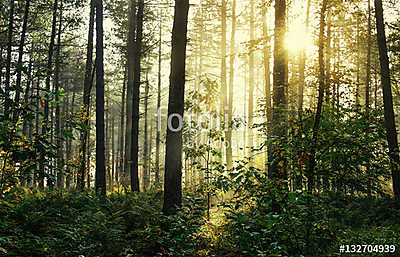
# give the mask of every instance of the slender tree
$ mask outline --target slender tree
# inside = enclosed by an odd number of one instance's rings
[[[89,129],[90,111],[89,113],[90,101],[90,96],[92,85],[92,77],[93,55],[93,49],[94,27],[95,5],[95,0],[90,0],[90,12],[88,34],[88,41],[86,51],[86,57],[85,74],[83,92],[83,116],[82,122],[85,126],[85,129],[81,131],[80,139],[81,143],[80,152],[80,165],[78,177],[78,186],[82,191],[85,186],[84,180],[86,163],[85,164],[86,157],[87,141]]]
[[[391,160],[392,180],[394,196],[398,200],[400,200],[400,174],[399,167],[400,161],[396,126],[395,121],[395,117],[393,107],[393,100],[392,95],[390,73],[388,53],[386,41],[383,12],[382,0],[375,0],[375,10],[377,34],[377,38],[381,73],[381,80],[383,93],[384,111],[384,115],[386,128],[386,132],[389,150],[389,155]]]
[[[17,76],[16,85],[20,87],[21,87],[22,74],[23,58],[25,42],[28,20],[30,4],[30,0],[26,0],[25,2],[25,6],[21,36],[19,47],[18,55],[17,70]],[[15,97],[15,103],[18,104],[20,96],[20,90],[16,90]],[[17,110],[14,110],[14,121],[17,121],[19,115]]]
[[[131,168],[130,172],[131,178],[131,190],[139,192],[140,189],[139,184],[138,170],[138,166],[139,124],[139,111],[140,93],[141,75],[140,77],[141,69],[142,40],[143,26],[143,18],[144,0],[139,0],[137,13],[136,20],[137,25],[135,47],[134,75],[133,91],[132,116],[132,125],[131,148]]]
[[[318,99],[317,108],[314,121],[312,133],[312,138],[310,151],[308,159],[307,178],[308,176],[308,190],[312,192],[314,185],[314,171],[316,163],[315,159],[315,155],[319,133],[319,126],[321,118],[323,100],[324,96],[325,84],[325,75],[324,52],[324,35],[326,23],[325,19],[325,15],[327,7],[327,0],[323,0],[321,10],[320,17],[319,40],[318,58],[319,62],[319,74],[318,79],[319,83],[318,92]]]
[[[232,169],[233,165],[232,154],[232,117],[233,99],[234,77],[235,51],[236,52],[235,44],[236,24],[236,0],[232,0],[232,18],[231,29],[230,48],[229,71],[230,71],[229,76],[229,85],[228,106],[227,110],[228,114],[228,129],[226,132],[226,139],[227,143],[226,154],[226,161],[228,170]]]
[[[168,109],[168,120],[170,121],[167,127],[166,145],[164,195],[163,212],[166,214],[171,214],[175,208],[181,206],[182,198],[182,126],[180,118],[183,118],[184,108],[185,71],[186,57],[187,28],[189,4],[189,0],[175,0],[174,23],[173,21],[172,38],[171,63],[169,98]]]
[[[367,111],[369,110],[370,106],[370,93],[371,73],[371,49],[372,45],[371,32],[371,26],[372,28],[371,21],[371,5],[370,0],[368,0],[368,15],[367,36],[367,53],[366,68],[366,72],[365,93],[365,107]]]
[[[157,113],[159,113],[161,105],[161,76],[162,54],[162,20],[161,13],[160,11],[159,31],[159,35],[158,54],[158,74],[157,95]],[[160,122],[161,123],[160,117],[158,117],[157,120],[156,144],[155,169],[155,182],[157,186],[160,182],[160,142],[161,124],[157,124]]]
[[[103,0],[96,0],[96,176],[95,180],[96,190],[98,192],[100,191],[103,196],[106,192],[106,184],[105,161],[105,156],[104,133],[104,69],[103,56],[104,52],[103,45]]]
[[[286,32],[286,0],[275,0],[275,17],[274,40],[274,57],[273,80],[273,107],[271,136],[275,139],[283,138],[286,134],[286,111],[285,109],[287,101],[285,90],[287,86],[286,82],[287,62],[287,54],[284,41]],[[269,153],[268,163],[269,161],[269,172],[271,176],[286,179],[286,173],[285,164],[274,159],[279,158],[281,149],[273,148]]]
[[[11,76],[11,69],[12,49],[13,37],[14,17],[14,10],[15,0],[10,0],[9,18],[7,42],[7,53],[6,68],[6,72],[5,91],[6,99],[4,109],[4,114],[5,118],[8,118],[9,112],[8,114],[8,109],[10,104],[9,93],[10,84]]]
[[[250,33],[249,56],[249,89],[248,112],[248,155],[251,161],[252,154],[254,143],[253,121],[254,119],[254,98],[255,76],[255,65],[254,61],[255,41],[254,43],[255,37],[255,23],[254,4],[254,0],[250,0]]]

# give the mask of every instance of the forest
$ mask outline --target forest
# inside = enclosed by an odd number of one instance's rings
[[[77,256],[81,257],[210,256],[232,257],[239,256],[400,256],[400,155],[397,130],[400,108],[400,1],[393,0],[1,0],[0,5],[0,256]]]

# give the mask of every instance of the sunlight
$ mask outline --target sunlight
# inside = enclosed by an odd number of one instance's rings
[[[310,34],[306,35],[304,23],[297,21],[291,25],[286,37],[285,42],[287,48],[290,53],[297,53],[304,49],[310,48],[313,44],[313,42],[312,38]]]

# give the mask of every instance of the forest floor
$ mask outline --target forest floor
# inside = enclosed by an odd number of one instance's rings
[[[257,209],[237,210],[228,207],[214,206],[210,211],[210,220],[208,221],[203,197],[196,197],[198,193],[187,193],[184,199],[183,207],[179,213],[167,217],[160,212],[162,201],[161,192],[151,192],[136,194],[110,194],[104,199],[91,192],[82,192],[39,191],[20,187],[11,189],[0,201],[0,256],[136,256],[140,257],[149,256],[341,256],[400,256],[400,204],[389,199],[364,199],[344,198],[322,202],[313,206],[314,219],[312,221],[299,202],[296,207],[287,204],[280,214],[270,213],[265,210],[260,211],[260,204]],[[392,245],[396,247],[395,254],[376,248],[374,252],[366,253],[340,253],[340,245]]]

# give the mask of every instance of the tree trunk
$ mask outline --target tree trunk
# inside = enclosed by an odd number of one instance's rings
[[[129,29],[127,46],[128,48],[128,81],[127,88],[126,111],[126,130],[125,137],[126,135],[125,144],[125,148],[124,171],[124,178],[123,185],[127,184],[128,172],[130,170],[132,162],[131,158],[132,124],[132,115],[133,93],[134,83],[135,57],[135,39],[136,17],[136,0],[131,0],[130,3]]]
[[[299,80],[298,95],[298,113],[300,121],[302,119],[303,105],[304,92],[305,84],[305,76],[306,56],[306,50],[304,46],[300,54],[299,76],[300,82]],[[311,0],[308,0],[307,3],[306,17],[305,32],[305,37],[308,37],[309,31],[309,20],[310,12]]]
[[[272,117],[273,123],[272,125],[271,136],[276,140],[283,138],[286,134],[287,129],[286,124],[286,113],[285,109],[287,104],[287,100],[285,92],[285,88],[287,87],[286,81],[287,61],[287,52],[285,47],[286,21],[286,0],[275,0],[275,18],[274,41],[274,60],[273,83],[273,102],[274,104]],[[269,172],[272,177],[284,179],[287,177],[285,164],[285,160],[274,160],[277,158],[281,158],[280,152],[284,150],[275,147],[270,151],[268,160],[269,164]]]
[[[115,141],[114,134],[115,124],[114,115],[111,120],[111,170],[110,185],[111,191],[113,191],[115,174],[115,150],[114,139]]]
[[[101,191],[101,194],[105,196],[106,192],[106,185],[105,162],[105,157],[104,134],[104,69],[103,56],[104,52],[103,45],[103,0],[96,0],[96,179],[95,177],[96,185],[96,190],[97,192]]]
[[[255,85],[254,72],[255,67],[254,60],[254,53],[255,49],[254,44],[255,37],[254,32],[255,28],[254,19],[255,21],[254,12],[254,0],[250,0],[250,33],[249,56],[249,89],[248,112],[248,144],[247,142],[248,150],[248,156],[250,159],[250,165],[252,162],[252,157],[251,159],[253,148],[253,139],[254,135],[253,131],[254,107],[254,89]]]
[[[221,48],[221,66],[220,75],[221,83],[220,106],[220,115],[222,115],[223,119],[222,118],[223,127],[226,134],[228,130],[228,121],[226,116],[227,106],[228,105],[227,100],[228,102],[227,95],[227,85],[226,78],[227,80],[226,71],[226,27],[227,29],[226,20],[226,1],[222,0],[221,9],[220,8],[221,22],[221,42],[220,40]],[[187,170],[186,164],[186,160],[187,158],[185,156],[185,170]],[[221,150],[221,155],[222,153],[222,148]]]
[[[386,40],[382,4],[382,0],[375,0],[375,9],[377,33],[377,37],[381,72],[381,80],[383,93],[384,109],[384,113],[388,145],[389,149],[389,154],[391,161],[392,179],[394,196],[398,200],[400,200],[400,183],[399,162],[400,164],[399,156],[399,152],[397,135],[393,105],[393,104],[390,75],[389,62]]]
[[[370,108],[370,92],[371,72],[371,47],[372,42],[371,37],[371,7],[370,0],[368,0],[368,13],[367,42],[367,55],[366,68],[365,97],[365,107],[368,112]]]
[[[162,21],[161,16],[160,14],[159,31],[159,35],[158,56],[158,78],[157,99],[157,114],[160,115],[161,99],[161,80],[162,50],[161,48],[162,44]],[[155,183],[157,187],[160,183],[160,144],[161,122],[161,117],[158,117],[157,120],[156,144],[155,168]]]
[[[78,185],[79,189],[83,191],[85,186],[84,180],[86,163],[85,162],[86,158],[87,140],[89,132],[89,126],[90,114],[89,110],[90,106],[90,96],[92,85],[92,77],[93,55],[93,48],[94,26],[95,4],[95,0],[90,0],[90,13],[88,33],[88,40],[86,52],[86,59],[85,72],[83,94],[83,109],[84,107],[83,119],[80,121],[85,125],[85,129],[81,132],[80,137],[81,146],[80,149],[80,165],[78,175]]]
[[[228,115],[228,129],[226,132],[226,142],[227,140],[226,157],[227,169],[230,170],[233,168],[232,149],[232,118],[233,98],[234,76],[235,50],[236,52],[235,44],[236,22],[236,0],[233,0],[232,5],[232,18],[231,29],[230,50],[229,71],[230,69],[229,80],[229,86],[228,109],[227,107]]]
[[[26,35],[28,18],[29,14],[30,2],[30,0],[26,0],[25,3],[25,7],[21,37],[19,47],[18,61],[17,68],[17,78],[16,85],[22,89],[21,82],[22,77],[23,55]],[[15,99],[15,104],[18,104],[20,100],[20,90],[18,89],[16,90]],[[15,123],[18,119],[18,115],[19,116],[18,110],[14,110],[14,116],[13,118]]]
[[[6,71],[5,92],[5,97],[6,97],[4,105],[4,113],[5,119],[8,119],[9,115],[8,109],[9,109],[11,103],[10,99],[9,90],[10,86],[11,74],[12,44],[12,40],[14,21],[14,9],[15,1],[11,0],[10,3],[9,17],[8,34],[7,50]]]
[[[121,176],[123,174],[124,156],[124,136],[125,116],[125,97],[126,93],[127,73],[127,65],[126,63],[125,67],[123,85],[122,89],[121,104],[120,129],[119,127],[119,167],[117,171],[116,180],[117,181],[119,187]]]
[[[132,127],[131,150],[131,172],[130,170],[131,178],[131,190],[139,192],[140,188],[139,186],[138,169],[138,155],[139,133],[139,104],[140,100],[141,68],[141,62],[142,40],[143,18],[144,0],[139,0],[138,5],[138,9],[136,19],[137,26],[135,48],[134,74],[133,93],[132,116]]]
[[[60,85],[59,84],[60,67],[61,41],[62,17],[63,12],[62,11],[62,1],[60,4],[59,23],[57,39],[57,45],[55,63],[55,72],[54,85],[56,93],[55,100],[57,104],[55,112],[55,128],[56,144],[58,148],[57,153],[58,156],[57,161],[57,187],[61,190],[64,186],[64,175],[62,167],[61,169],[62,163],[62,140],[60,130],[60,111],[59,96],[58,94]]]
[[[308,161],[307,178],[308,176],[308,191],[312,192],[314,185],[314,171],[316,163],[315,156],[318,138],[319,132],[319,126],[321,117],[325,86],[325,75],[324,52],[324,33],[326,24],[325,19],[325,15],[327,7],[327,0],[323,0],[321,10],[319,37],[319,74],[318,79],[319,83],[318,94],[318,100],[314,123],[313,126],[311,146]]]
[[[143,161],[142,159],[143,167],[143,190],[145,191],[148,189],[149,185],[149,179],[148,160],[149,162],[148,153],[148,105],[149,89],[149,85],[150,87],[147,77],[147,71],[146,74],[146,83],[145,87],[144,108],[144,129],[143,134],[144,132],[143,149]]]
[[[175,8],[172,35],[171,63],[170,84],[168,111],[168,118],[171,126],[167,126],[166,146],[165,169],[164,197],[163,210],[164,214],[170,214],[174,212],[175,207],[180,207],[182,202],[182,126],[180,118],[183,118],[184,106],[185,72],[186,46],[187,38],[187,28],[189,4],[189,0],[175,0]]]

